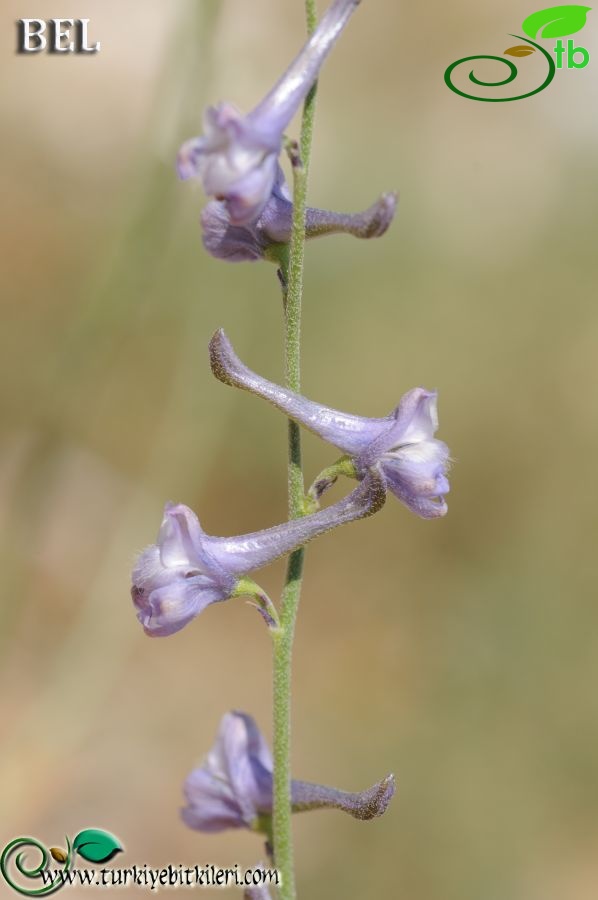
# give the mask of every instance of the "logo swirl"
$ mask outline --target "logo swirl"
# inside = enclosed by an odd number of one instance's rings
[[[64,886],[64,881],[58,877],[52,878],[51,871],[49,867],[51,855],[64,866],[66,872],[70,869],[72,862],[72,849],[70,841],[66,837],[67,852],[59,851],[50,851],[38,841],[32,838],[17,838],[6,845],[0,858],[0,871],[8,885],[20,894],[31,897],[46,896],[55,892]],[[14,865],[20,876],[27,879],[39,879],[43,877],[43,873],[48,873],[43,886],[36,888],[28,888],[16,882],[9,871],[9,865],[15,854]],[[41,859],[38,865],[34,867],[29,867],[26,862],[26,851],[32,848],[41,853]]]
[[[555,75],[556,68],[553,56],[541,46],[528,38],[517,35],[511,35],[531,45],[543,54],[548,64],[548,73],[543,83],[538,87],[524,94],[511,97],[484,97],[466,93],[458,88],[452,81],[452,75],[455,68],[462,64],[479,60],[494,60],[506,65],[509,70],[508,76],[500,81],[484,81],[476,77],[472,68],[469,74],[469,79],[473,84],[484,87],[499,87],[513,82],[517,76],[518,72],[516,65],[503,57],[490,55],[481,55],[469,56],[458,60],[449,65],[444,74],[444,80],[449,89],[455,93],[465,98],[482,102],[509,102],[530,97],[544,90],[552,81]]]

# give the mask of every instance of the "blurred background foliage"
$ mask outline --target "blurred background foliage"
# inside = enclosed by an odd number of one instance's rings
[[[357,790],[394,770],[398,793],[385,819],[365,825],[327,812],[295,818],[300,896],[444,900],[594,900],[598,893],[598,614],[596,598],[597,151],[596,25],[591,12],[582,42],[596,56],[585,71],[560,72],[547,92],[512,105],[473,103],[450,94],[441,79],[446,65],[463,55],[497,51],[533,8],[511,1],[482,8],[468,0],[420,5],[365,0],[324,71],[321,83],[310,196],[314,205],[360,210],[384,189],[401,189],[399,218],[385,239],[367,244],[337,237],[308,246],[304,330],[305,393],[340,408],[377,416],[391,410],[406,389],[418,384],[439,388],[441,430],[455,457],[448,518],[423,523],[392,500],[376,519],[327,536],[309,549],[296,649],[293,765],[296,776]],[[198,132],[203,104],[225,97],[246,110],[265,92],[303,39],[301,2],[175,0],[168,4],[88,0],[67,13],[91,18],[91,36],[102,41],[101,53],[91,58],[19,57],[14,52],[15,18],[64,12],[9,0],[2,7],[0,103],[4,123],[0,175],[3,204],[0,492],[1,628],[0,841],[31,833],[52,845],[88,825],[117,833],[127,848],[121,863],[254,864],[264,851],[253,834],[201,835],[185,830],[178,817],[182,780],[211,744],[223,711],[247,709],[270,736],[269,638],[255,613],[240,602],[209,609],[193,626],[166,641],[144,637],[127,596],[133,554],[154,539],[166,498],[196,508],[207,531],[225,534],[263,528],[285,518],[285,423],[275,411],[212,380],[205,347],[214,328],[224,326],[242,358],[269,377],[281,378],[281,311],[274,269],[266,265],[226,266],[203,254],[197,221],[203,194],[176,181],[172,164],[180,141]],[[332,460],[331,450],[308,435],[305,454],[308,478]],[[280,564],[260,575],[265,588],[276,594],[284,572]]]

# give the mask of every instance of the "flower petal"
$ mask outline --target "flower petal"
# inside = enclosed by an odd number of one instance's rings
[[[251,821],[258,812],[270,811],[272,807],[272,759],[269,749],[254,720],[248,715],[238,712],[233,712],[224,717],[221,727],[220,736],[223,747],[223,755],[226,762],[227,774],[239,804]]]
[[[157,542],[160,549],[160,555],[162,563],[165,567],[188,567],[202,572],[202,541],[203,533],[196,515],[191,509],[183,504],[166,503],[164,515]]]
[[[255,155],[255,161],[252,168],[247,167],[247,171],[235,179],[231,178],[226,182],[223,178],[222,187],[213,191],[206,188],[207,192],[223,198],[232,224],[237,225],[249,224],[260,216],[271,195],[277,167],[277,154],[271,153],[265,155]]]
[[[404,446],[383,456],[381,466],[389,488],[394,494],[414,512],[424,518],[437,518],[445,515],[448,508],[443,496],[449,491],[449,483],[446,475],[449,459],[448,447],[442,442],[434,439]]]
[[[225,781],[219,779],[203,768],[199,768],[192,771],[186,780],[184,786],[184,794],[188,805],[181,810],[182,818],[189,827],[197,830],[210,833],[221,831],[228,828],[246,827],[247,823],[244,818],[234,795]]]
[[[432,439],[438,427],[437,406],[437,392],[418,387],[407,392],[402,398],[392,416],[388,426],[366,449],[359,457],[361,465],[366,468],[382,457],[384,453],[403,445]]]
[[[184,142],[179,151],[177,158],[177,172],[181,180],[187,180],[193,177],[197,177],[199,173],[199,163],[205,148],[205,142],[203,138],[195,137]]]
[[[437,391],[428,391],[423,388],[416,388],[407,393],[402,399],[397,410],[397,431],[400,435],[396,443],[413,443],[430,440],[438,429],[437,396]]]
[[[223,716],[215,743],[200,768],[193,771],[185,782],[184,791],[188,805],[182,812],[184,820],[190,827],[204,831],[217,831],[227,827],[251,827],[260,813],[272,811],[272,762],[269,750],[253,719],[248,715],[238,712],[231,712]]]
[[[202,212],[201,218],[203,246],[213,257],[229,262],[251,262],[263,260],[265,248],[262,236],[258,230],[242,226],[232,226],[225,202],[215,200],[208,203]]]
[[[147,635],[155,637],[169,636],[180,630],[212,603],[219,602],[227,598],[228,592],[223,588],[215,584],[208,576],[198,575],[187,579],[181,576],[171,579],[170,583],[155,587],[150,584],[144,587],[135,577],[131,593],[138,617]]]

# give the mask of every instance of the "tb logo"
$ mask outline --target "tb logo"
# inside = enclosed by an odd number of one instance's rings
[[[89,19],[51,19],[47,20],[31,18],[26,18],[17,20],[17,53],[38,53],[46,50],[50,53],[98,53],[102,45],[98,40],[94,45],[89,45],[88,31]],[[74,33],[71,41],[71,29]]]

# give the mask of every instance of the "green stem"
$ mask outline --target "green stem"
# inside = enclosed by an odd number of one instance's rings
[[[280,627],[274,630],[273,691],[273,838],[275,862],[281,876],[280,900],[294,900],[296,893],[294,876],[291,816],[291,690],[292,654],[296,617],[300,598],[304,555],[301,548],[290,555],[288,563],[285,585],[282,593]],[[285,384],[294,391],[300,392],[301,362],[301,321],[305,236],[305,216],[309,166],[315,110],[316,84],[306,98],[303,111],[300,144],[300,159],[294,162],[293,226],[287,265],[282,266],[285,322]],[[289,420],[288,429],[288,486],[289,518],[300,517],[304,508],[304,482],[301,457],[301,439],[299,427]],[[308,32],[315,28],[317,17],[315,0],[305,0]]]

